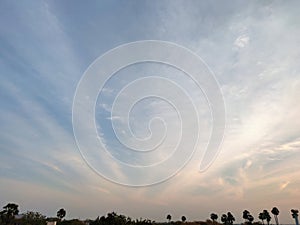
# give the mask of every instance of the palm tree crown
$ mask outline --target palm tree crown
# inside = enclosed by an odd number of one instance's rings
[[[248,210],[244,210],[243,213],[243,219],[248,220],[248,223],[251,224],[252,224],[252,223],[254,219],[254,218],[250,213]]]
[[[169,222],[171,221],[171,217],[172,218],[170,214],[168,214],[167,217],[166,217]]]
[[[243,219],[248,220],[248,215],[250,214],[248,210],[244,210],[243,213]]]
[[[300,212],[296,209],[293,209],[291,210],[292,216],[295,220],[296,225],[299,225],[298,216],[298,212]]]
[[[227,215],[225,214],[224,213],[221,217],[221,222],[225,224],[227,223]]]
[[[66,212],[62,207],[59,211],[58,209],[57,216],[60,220],[61,219],[65,217],[66,216]]]
[[[213,222],[214,222],[218,219],[218,215],[214,213],[211,213],[210,217]]]
[[[267,224],[269,225],[271,220],[271,217],[268,211],[269,210],[263,210],[263,214],[264,214],[266,221],[267,219]]]
[[[227,219],[228,223],[232,225],[235,220],[235,218],[230,211],[229,213],[228,211],[227,215]]]
[[[266,218],[266,214],[265,216],[264,212],[263,212],[259,213],[258,219],[259,218],[261,220],[263,225],[264,225],[264,221]]]
[[[274,216],[276,224],[279,225],[278,217],[279,213],[279,211],[277,207],[273,207],[273,209],[271,211]]]

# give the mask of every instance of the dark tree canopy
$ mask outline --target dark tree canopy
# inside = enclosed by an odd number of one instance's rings
[[[244,210],[243,213],[243,219],[247,220],[249,224],[253,224],[252,223],[254,219],[254,218],[250,213],[248,210]]]
[[[258,217],[262,222],[263,225],[264,223],[265,218],[266,220],[266,215],[262,212],[261,213],[260,212]]]
[[[172,218],[170,214],[168,214],[167,217],[166,217],[169,222],[171,221],[171,217]]]
[[[18,209],[18,205],[14,203],[8,203],[7,205],[3,207],[3,209],[0,213],[0,217],[1,223],[8,224],[10,224],[13,219],[14,219],[15,215],[18,215],[19,211]]]
[[[15,222],[15,224],[22,225],[46,225],[46,216],[42,215],[41,213],[37,212],[28,211],[28,212],[24,214],[22,218],[17,219]]]
[[[295,209],[291,209],[292,217],[294,218],[298,217],[298,215],[299,211]]]
[[[218,215],[214,213],[211,213],[210,217],[213,222],[214,222],[218,219]]]
[[[227,219],[228,223],[232,225],[235,220],[235,218],[230,211],[229,213],[228,211],[227,215]]]
[[[263,213],[267,222],[268,225],[270,224],[271,218],[270,214],[269,214],[268,210],[263,210]]]
[[[59,209],[57,213],[57,217],[60,219],[64,218],[66,215],[66,210],[62,208],[60,209]]]
[[[18,215],[19,211],[18,209],[18,205],[14,203],[8,203],[7,205],[2,208],[4,209],[1,213],[5,214],[9,216],[13,216]]]
[[[248,216],[248,220],[250,224],[253,222],[254,218],[250,213]]]
[[[118,215],[117,213],[113,212],[112,213],[108,213],[107,216],[102,216],[99,218],[98,216],[94,221],[90,221],[89,225],[147,225],[154,224],[154,221],[153,221],[146,219],[133,220],[129,217],[127,217],[123,215]]]
[[[221,217],[221,221],[223,224],[227,224],[227,215],[225,214],[224,213]]]
[[[272,211],[271,209],[272,214],[278,216],[279,215],[279,211],[277,207],[273,207]]]
[[[250,214],[248,210],[244,210],[243,213],[243,219],[248,220],[248,218],[249,214]]]

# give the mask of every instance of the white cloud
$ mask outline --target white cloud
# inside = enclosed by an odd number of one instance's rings
[[[286,181],[280,184],[280,190],[285,190],[283,189],[287,188],[288,184],[289,186],[290,181]]]
[[[242,35],[240,36],[235,40],[234,45],[238,47],[239,48],[243,48],[247,46],[249,42],[250,38],[250,37],[246,35]]]

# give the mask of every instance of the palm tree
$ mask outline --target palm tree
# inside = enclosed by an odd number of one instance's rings
[[[248,217],[250,214],[248,210],[244,210],[243,213],[243,218],[245,221],[245,223],[247,219],[248,221]]]
[[[266,214],[265,216],[264,212],[263,212],[259,213],[258,219],[259,218],[261,220],[263,225],[264,225],[264,221],[266,218]]]
[[[277,225],[279,225],[278,218],[279,212],[278,208],[274,207],[273,208],[271,211],[274,216],[275,220]]]
[[[170,214],[168,214],[167,217],[166,217],[169,222],[171,221],[171,217],[172,218]]]
[[[245,222],[247,220],[249,224],[253,224],[252,223],[254,219],[254,218],[250,213],[248,210],[244,210],[243,213],[243,219],[245,219]]]
[[[184,216],[181,217],[182,222],[185,222],[186,221],[186,217]]]
[[[299,225],[298,217],[298,213],[299,211],[295,209],[293,209],[291,210],[292,216],[295,220],[296,225]]]
[[[218,219],[218,215],[214,213],[211,213],[210,217],[213,222],[214,224],[217,219]]]
[[[254,217],[250,214],[249,213],[248,218],[249,224],[253,224],[252,223],[254,219]]]
[[[267,221],[267,225],[269,225],[271,220],[271,217],[268,211],[269,210],[263,210],[263,215],[264,213],[265,218]]]
[[[227,217],[226,213],[225,215],[224,213],[221,217],[221,222],[226,225],[228,220]]]
[[[235,220],[234,216],[230,213],[232,212],[228,212],[227,215],[227,220],[230,225],[232,225]]]
[[[57,216],[61,221],[63,217],[64,218],[66,216],[66,212],[65,209],[62,208],[58,210],[57,212]]]

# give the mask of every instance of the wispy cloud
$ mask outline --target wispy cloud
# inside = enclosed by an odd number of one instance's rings
[[[2,1],[1,5],[0,26],[0,97],[1,101],[0,112],[0,166],[1,196],[6,196],[2,201],[17,201],[25,208],[40,208],[47,214],[52,213],[63,201],[70,212],[70,216],[94,217],[99,213],[117,209],[130,215],[165,219],[159,213],[169,209],[180,216],[188,207],[189,219],[207,218],[211,210],[227,210],[228,206],[239,212],[241,207],[258,208],[272,207],[275,198],[285,211],[299,198],[299,156],[300,108],[298,103],[300,94],[299,61],[299,2],[291,2],[287,4],[236,1],[232,4],[196,1],[183,2],[179,1],[165,2],[158,1],[133,3],[99,2],[91,6],[80,3],[67,4],[60,2],[21,3]],[[192,82],[172,68],[155,65],[138,66],[119,71],[107,83],[100,94],[96,107],[96,125],[103,143],[115,158],[134,164],[147,163],[166,158],[172,152],[179,126],[177,113],[167,104],[161,100],[149,99],[134,106],[129,118],[125,115],[111,114],[114,98],[125,85],[142,76],[160,76],[173,81],[187,91],[188,95],[197,103],[200,116],[201,132],[199,145],[189,164],[173,178],[164,183],[147,188],[133,189],[114,184],[101,177],[86,164],[77,148],[72,129],[72,102],[77,83],[88,65],[105,51],[124,43],[142,39],[159,39],[173,41],[189,48],[201,56],[214,72],[223,92],[227,111],[227,130],[222,150],[214,164],[204,173],[198,173],[199,160],[209,137],[212,123],[205,97]],[[154,146],[164,136],[165,127],[171,141],[160,149],[159,154],[148,157],[127,152],[116,138],[116,134],[112,127],[112,122],[117,123],[123,143],[133,146],[137,140],[150,138],[147,146]],[[130,177],[121,165],[95,157],[93,162],[101,164],[113,174],[127,181],[140,178],[141,174],[135,173]],[[122,97],[129,99],[134,94],[142,93],[146,87],[139,85]],[[161,83],[147,82],[153,89],[164,90]],[[150,120],[154,117],[159,117],[169,123],[168,127],[160,120]],[[119,109],[125,109],[127,101],[123,101]],[[95,146],[87,146],[93,151],[99,155]],[[188,120],[189,128],[193,128],[193,121]],[[132,127],[133,133],[128,132],[128,124]],[[171,168],[161,168],[161,173]],[[132,203],[133,207],[128,207],[128,202]],[[282,219],[288,221],[285,214]],[[155,171],[149,177],[155,176]]]

